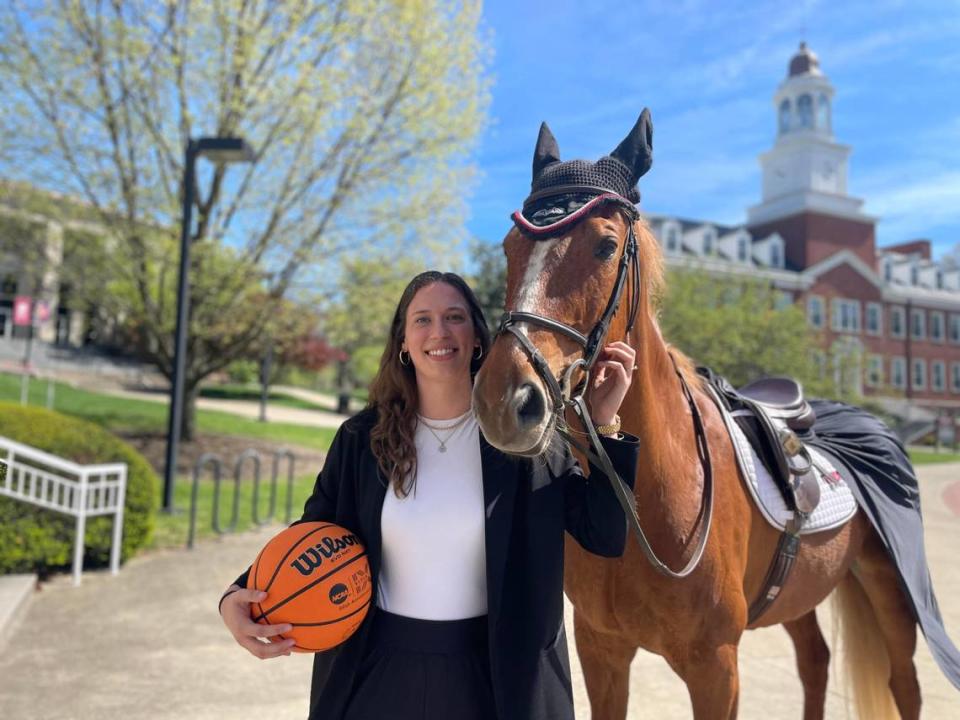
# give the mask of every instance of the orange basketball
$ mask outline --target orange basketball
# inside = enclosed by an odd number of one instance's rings
[[[332,523],[306,522],[289,527],[270,540],[260,553],[250,570],[247,587],[267,592],[267,598],[251,606],[251,615],[256,622],[269,625],[289,623],[294,626],[291,632],[274,637],[273,642],[292,637],[297,643],[292,650],[300,652],[316,652],[326,650],[340,644],[352,635],[366,616],[371,601],[371,578],[366,552],[356,535]]]

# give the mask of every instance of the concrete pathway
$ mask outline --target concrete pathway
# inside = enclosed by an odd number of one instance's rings
[[[194,551],[175,550],[155,552],[132,559],[115,578],[106,573],[85,573],[83,585],[75,589],[66,575],[44,584],[9,637],[0,658],[0,718],[7,720],[100,720],[177,719],[287,720],[306,716],[311,657],[302,654],[265,662],[253,658],[235,644],[220,621],[215,607],[220,593],[251,560],[277,527],[201,543]],[[749,632],[742,641],[740,718],[752,720],[800,719],[802,698],[789,640],[781,628]],[[943,498],[960,476],[960,465],[939,465],[920,468],[928,555],[934,582],[950,635],[960,641],[960,574],[955,557],[960,543],[960,522]],[[691,718],[685,687],[659,658],[641,651],[632,664],[630,719]],[[960,693],[938,672],[922,639],[916,654],[926,720],[953,720],[960,716]],[[589,718],[589,708],[575,651],[571,649],[577,717]],[[841,684],[833,682],[828,701],[828,718],[846,718]],[[829,642],[830,623],[827,603],[820,618]]]

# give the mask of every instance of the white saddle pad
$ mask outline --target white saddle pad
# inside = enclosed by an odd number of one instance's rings
[[[786,522],[793,518],[793,511],[788,508],[782,494],[756,452],[739,426],[715,396],[714,400],[720,411],[735,449],[738,463],[744,483],[765,519],[777,529],[784,530]],[[847,480],[831,462],[814,448],[807,446],[821,492],[820,502],[802,528],[801,535],[833,529],[842,526],[856,513],[857,505]]]

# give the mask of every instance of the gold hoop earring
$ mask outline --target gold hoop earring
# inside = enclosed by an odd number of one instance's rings
[[[404,363],[403,356],[403,355],[405,351],[401,349],[398,355],[399,357],[400,364],[404,366],[408,366],[410,363],[410,357],[409,352],[407,352],[408,360]]]
[[[483,356],[483,347],[478,345],[477,347],[480,353],[473,358],[475,360],[480,360]]]

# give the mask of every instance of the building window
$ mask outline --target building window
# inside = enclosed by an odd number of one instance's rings
[[[832,301],[832,329],[837,332],[847,332],[856,333],[860,331],[860,301],[837,298]]]
[[[819,349],[811,350],[812,361],[814,366],[815,375],[818,379],[822,379],[826,376],[827,364],[827,358],[825,352]]]
[[[921,309],[913,309],[911,312],[911,338],[915,340],[921,340],[925,339],[926,333],[925,321],[926,317],[925,311]]]
[[[931,363],[931,389],[936,392],[944,392],[945,388],[945,362],[938,360],[936,360]]]
[[[888,259],[884,259],[884,280],[888,283],[892,281],[892,262]]]
[[[904,357],[893,357],[891,360],[891,383],[892,387],[901,389],[906,387],[906,365]]]
[[[800,128],[813,128],[813,105],[811,97],[807,94],[802,94],[797,101],[797,106],[798,124]]]
[[[911,285],[917,286],[919,280],[919,271],[916,265],[912,265],[911,268]]]
[[[714,251],[714,237],[712,231],[708,231],[704,233],[703,242],[703,251],[705,255],[712,255]]]
[[[742,235],[737,238],[737,257],[740,262],[746,262],[748,258],[748,239]]]
[[[676,227],[670,226],[666,231],[666,250],[669,252],[676,252],[678,248],[678,233]]]
[[[893,305],[890,309],[890,335],[894,338],[905,338],[905,311],[903,307]]]
[[[916,358],[912,362],[912,389],[919,390],[925,389],[926,385],[926,361],[922,359]]]
[[[779,106],[779,132],[782,134],[790,131],[791,113],[791,104],[789,99],[784,99]]]
[[[867,362],[866,385],[870,387],[880,387],[883,383],[883,358],[879,355],[870,355]]]
[[[808,316],[808,321],[813,328],[822,328],[824,323],[824,314],[823,299],[819,296],[808,296],[807,306]]]
[[[930,340],[937,343],[942,343],[944,339],[944,313],[937,311],[930,312]]]
[[[951,365],[951,391],[956,394],[960,394],[960,362],[953,362]]]
[[[882,335],[882,305],[878,303],[870,302],[866,306],[866,320],[865,325],[867,333],[873,335]]]
[[[936,272],[936,287],[939,289],[943,289],[944,277],[942,271],[938,269]]]
[[[778,243],[771,243],[770,252],[770,263],[772,267],[776,267],[778,268],[782,266],[782,257],[781,248]]]

